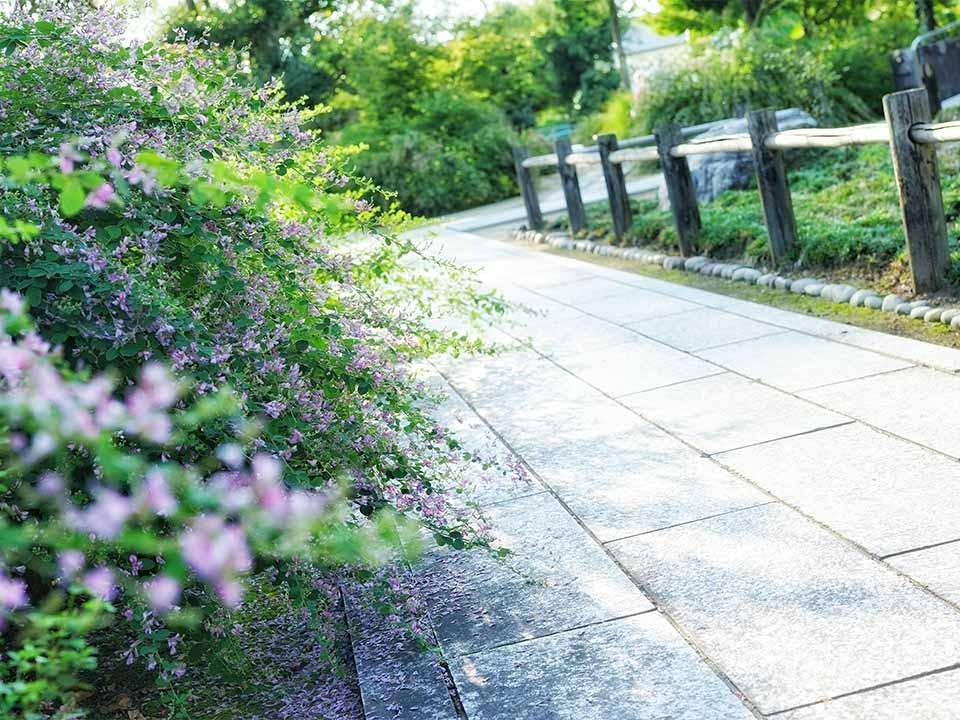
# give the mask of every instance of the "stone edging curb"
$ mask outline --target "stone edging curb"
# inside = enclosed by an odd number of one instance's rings
[[[513,239],[563,249],[633,260],[670,269],[693,272],[825,299],[836,303],[868,308],[902,315],[932,323],[940,322],[956,329],[960,328],[960,308],[933,307],[922,301],[908,301],[895,294],[881,295],[870,289],[859,289],[847,284],[832,284],[810,277],[792,279],[773,272],[765,273],[750,266],[734,263],[719,263],[702,256],[684,258],[637,247],[621,247],[598,243],[591,240],[575,240],[563,235],[555,235],[532,230],[519,229],[512,232]]]

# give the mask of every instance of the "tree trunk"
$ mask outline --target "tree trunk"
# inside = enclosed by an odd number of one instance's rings
[[[916,12],[920,27],[921,33],[926,33],[936,29],[936,24],[934,10],[934,4],[933,0],[915,0]]]
[[[616,50],[619,69],[623,88],[629,90],[631,87],[630,75],[624,48],[617,4],[616,0],[609,0],[609,10],[613,40]]]
[[[740,0],[749,25],[754,25],[761,12],[764,0]]]

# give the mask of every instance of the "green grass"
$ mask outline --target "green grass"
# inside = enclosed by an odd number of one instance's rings
[[[860,280],[879,290],[908,291],[909,281],[898,201],[888,149],[882,145],[827,151],[804,151],[790,156],[789,180],[800,242],[794,258],[797,269],[832,277]],[[767,234],[756,188],[727,192],[700,207],[702,223],[701,252],[717,259],[741,259],[761,266],[770,262]],[[629,242],[676,252],[676,237],[670,213],[659,210],[654,199],[633,200],[633,221]],[[952,283],[960,282],[960,252],[957,248],[960,207],[960,155],[954,150],[940,151],[941,177],[953,261],[948,278]],[[608,207],[604,201],[588,207],[588,221],[594,236],[609,236],[611,229]]]

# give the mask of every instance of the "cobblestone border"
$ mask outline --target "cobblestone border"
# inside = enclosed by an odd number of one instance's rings
[[[576,240],[564,235],[557,235],[531,230],[518,229],[512,232],[513,239],[563,249],[627,259],[671,269],[697,273],[825,299],[835,303],[899,314],[930,323],[942,323],[954,329],[960,329],[960,307],[934,307],[922,301],[908,301],[895,294],[882,295],[870,289],[862,289],[846,284],[833,284],[811,277],[791,278],[772,272],[765,273],[745,264],[715,262],[706,257],[697,256],[686,259],[639,247],[617,247],[589,240]]]

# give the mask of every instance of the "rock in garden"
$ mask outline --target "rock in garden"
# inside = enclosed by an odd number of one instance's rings
[[[954,318],[960,316],[960,308],[951,308],[943,311],[940,318],[940,321],[947,324],[950,324]]]
[[[923,318],[927,312],[930,312],[931,308],[925,305],[921,305],[912,308],[909,313],[909,318],[916,319]]]
[[[895,294],[889,294],[882,300],[881,309],[886,312],[895,312],[897,307],[905,302],[903,298]]]
[[[953,317],[950,324],[952,328],[960,328],[960,315],[956,315],[958,316]]]
[[[883,301],[878,295],[869,295],[864,299],[863,303],[864,307],[878,310],[882,309],[882,305]]]
[[[806,285],[803,289],[803,293],[810,296],[818,297],[825,288],[826,287],[823,283],[817,282],[813,282]]]
[[[858,290],[850,285],[836,285],[830,299],[834,302],[844,304],[848,303]]]
[[[743,189],[749,186],[755,177],[751,152],[719,153],[694,156],[687,158],[699,202],[708,202],[727,190],[736,189]],[[810,115],[797,108],[791,108],[776,112],[778,129],[786,130],[817,126],[817,121]],[[746,118],[735,118],[726,121],[695,137],[696,140],[747,132]],[[669,201],[664,183],[662,179],[659,191],[660,207],[664,210],[669,209]]]
[[[709,262],[708,258],[701,256],[695,256],[686,259],[684,263],[685,269],[694,272],[698,271],[701,267]]]
[[[932,323],[939,322],[944,311],[942,308],[933,308],[924,313],[923,320],[928,323]]]
[[[849,299],[849,304],[854,307],[865,306],[865,302],[868,297],[876,297],[877,295],[874,291],[867,289],[863,289],[859,290],[856,290]]]
[[[776,289],[787,290],[791,288],[792,281],[788,278],[778,276],[774,278],[773,285]]]
[[[761,273],[753,268],[745,267],[738,268],[732,275],[731,279],[742,282],[755,283],[761,277]]]
[[[807,286],[817,282],[814,278],[802,278],[794,281],[790,284],[790,291],[797,294],[803,294]]]
[[[909,316],[913,309],[914,309],[912,303],[908,302],[902,302],[895,307],[895,313],[902,315]]]

